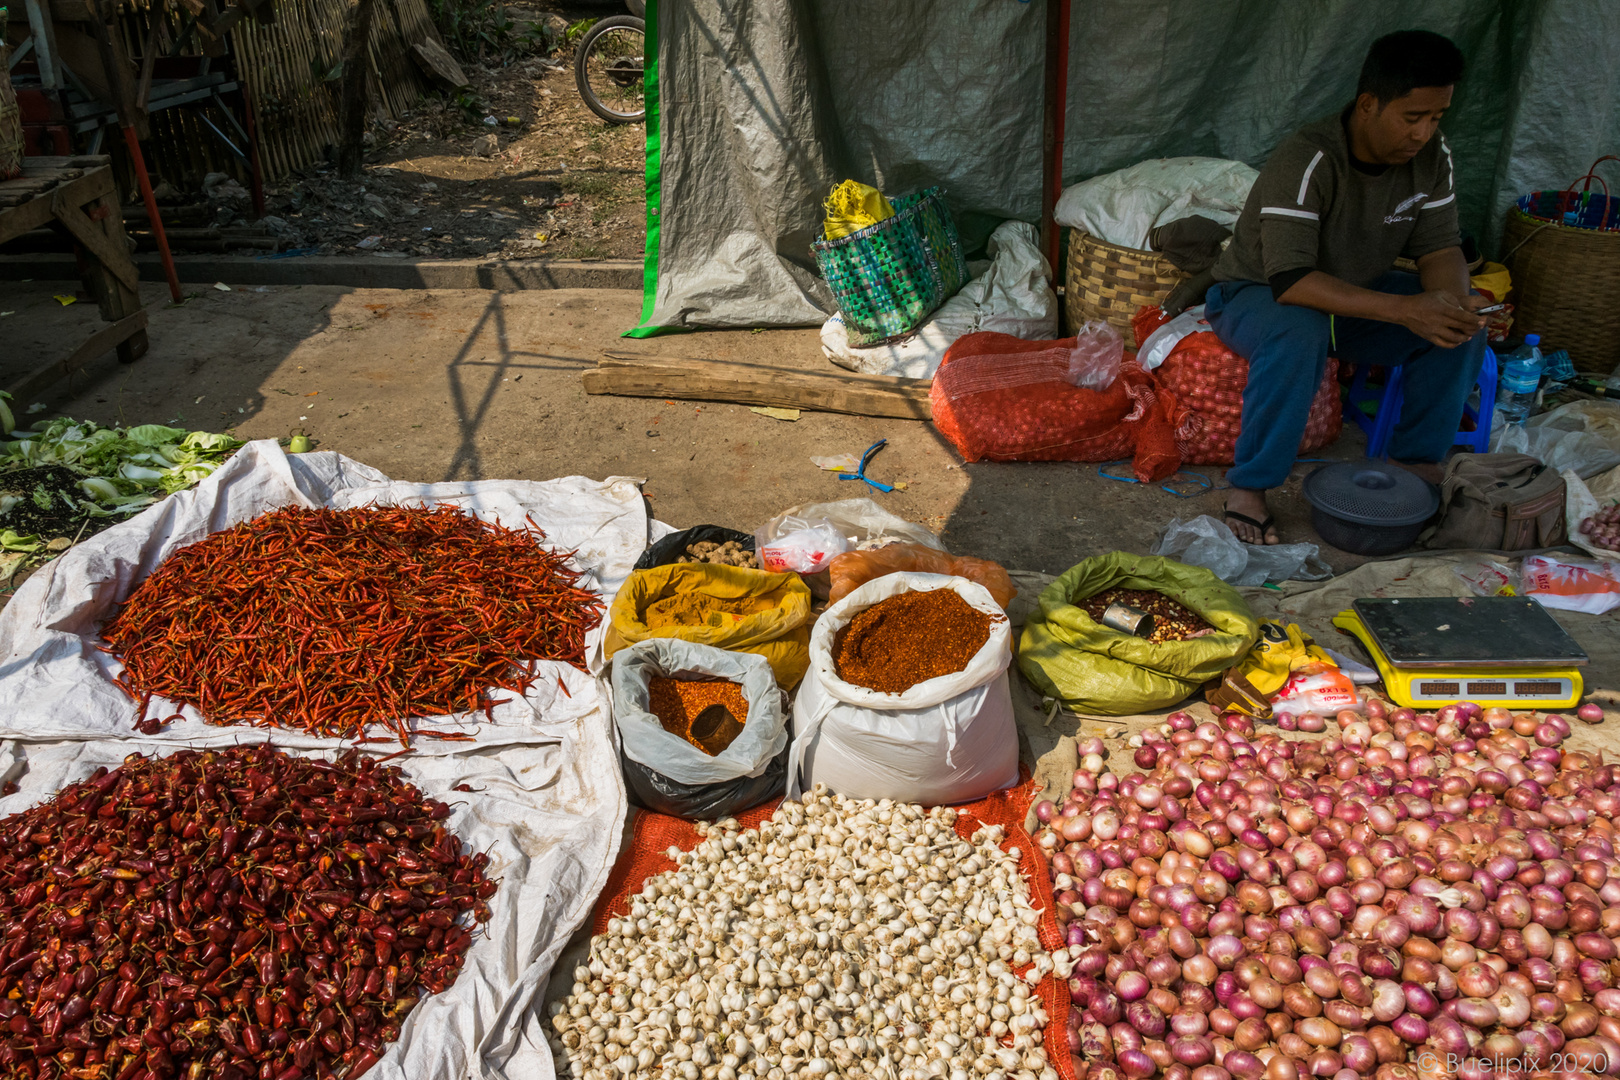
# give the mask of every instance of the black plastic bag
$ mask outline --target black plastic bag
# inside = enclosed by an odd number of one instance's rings
[[[634,566],[634,570],[645,570],[676,563],[686,554],[689,546],[703,542],[721,544],[735,542],[749,551],[754,551],[756,542],[753,535],[714,525],[701,525],[668,535],[648,548]]]
[[[770,761],[763,773],[756,777],[741,777],[725,783],[690,785],[677,782],[621,754],[621,761],[631,802],[638,807],[683,819],[712,821],[732,815],[761,804],[783,793],[785,789],[788,750],[784,750]]]

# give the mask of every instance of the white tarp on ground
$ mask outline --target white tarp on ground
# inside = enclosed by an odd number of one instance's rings
[[[131,733],[136,704],[113,679],[119,662],[97,647],[96,631],[120,602],[174,550],[271,509],[290,506],[347,508],[375,503],[449,503],[483,519],[522,529],[530,516],[546,533],[546,547],[576,551],[575,561],[587,574],[580,584],[610,600],[647,544],[648,518],[636,482],[622,477],[599,482],[577,476],[544,482],[507,481],[425,484],[398,482],[333,452],[288,456],[271,440],[250,443],[195,488],[175,495],[75,547],[31,576],[0,615],[0,737],[43,739],[121,737]],[[422,728],[475,731],[481,746],[534,740],[540,714],[558,680],[577,672],[567,664],[546,661],[526,698],[508,694],[493,708],[493,723],[480,713],[423,720]],[[159,736],[193,745],[240,742],[243,728],[206,725],[194,709],[154,699],[150,716],[185,715]],[[598,672],[604,624],[587,637],[587,659]],[[303,744],[291,733],[276,731],[277,741],[295,745],[331,745],[318,739]],[[418,753],[438,753],[444,745],[427,739],[418,743]]]
[[[520,528],[531,515],[555,549],[574,549],[587,586],[610,600],[647,544],[650,525],[636,481],[622,478],[406,484],[331,452],[288,457],[272,441],[250,443],[208,479],[77,546],[32,576],[0,615],[0,780],[13,780],[21,790],[0,802],[0,816],[26,809],[102,765],[115,766],[130,752],[166,754],[183,746],[226,745],[267,740],[293,752],[333,755],[340,744],[288,730],[208,726],[192,711],[152,739],[134,733],[135,704],[111,679],[118,661],[96,649],[96,629],[130,591],[177,548],[277,506],[351,507],[377,502],[447,502],[488,520]],[[426,794],[453,805],[447,824],[470,849],[488,851],[499,890],[491,900],[492,920],[476,937],[462,974],[447,992],[424,999],[371,1075],[386,1080],[514,1080],[555,1074],[537,1008],[557,955],[589,914],[617,856],[627,805],[605,682],[566,664],[549,663],[528,692],[495,707],[495,722],[437,717],[422,726],[476,730],[474,743],[422,739],[397,763]],[[600,657],[601,629],[587,638],[588,656]],[[398,747],[380,743],[374,752],[385,755]]]
[[[443,823],[469,850],[489,852],[488,875],[500,885],[489,902],[492,920],[477,930],[457,981],[445,993],[423,997],[367,1080],[523,1080],[554,1075],[538,1007],[556,957],[590,912],[616,858],[626,804],[605,706],[588,677],[576,674],[573,699],[560,699],[540,723],[553,741],[547,745],[492,748],[462,742],[443,755],[410,754],[393,762],[427,795],[451,803],[452,815]],[[172,741],[131,738],[48,743],[0,741],[0,778],[19,784],[18,792],[0,801],[0,817],[43,802],[66,785],[86,778],[99,766],[116,768],[127,754],[165,755],[179,749]],[[262,733],[235,728],[241,741],[255,741]],[[464,782],[473,793],[451,790]]]

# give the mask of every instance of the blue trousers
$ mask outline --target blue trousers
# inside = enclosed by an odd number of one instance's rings
[[[1242,427],[1227,480],[1234,487],[1264,491],[1286,481],[1298,453],[1312,402],[1321,383],[1330,349],[1343,363],[1403,366],[1403,407],[1391,440],[1390,456],[1410,463],[1443,461],[1455,441],[1466,400],[1474,388],[1483,362],[1486,332],[1453,349],[1438,347],[1397,324],[1354,318],[1334,317],[1313,309],[1276,302],[1268,285],[1240,281],[1217,283],[1206,294],[1206,318],[1219,339],[1250,363],[1243,399]],[[1389,272],[1370,285],[1376,292],[1410,295],[1424,291],[1419,278],[1411,273]]]

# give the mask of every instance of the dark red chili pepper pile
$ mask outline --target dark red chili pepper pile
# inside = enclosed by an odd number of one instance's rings
[[[0,822],[0,1075],[45,1080],[68,1077],[108,1080],[353,1080],[378,1060],[421,993],[448,989],[473,938],[463,912],[485,921],[496,884],[483,876],[487,855],[463,856],[459,840],[440,825],[449,807],[425,798],[397,770],[351,751],[333,763],[290,756],[266,745],[149,758],[133,755],[111,773],[103,768],[46,803]]]
[[[129,598],[101,633],[125,666],[118,679],[141,703],[140,730],[154,734],[159,723],[144,716],[152,695],[195,706],[210,723],[278,724],[325,736],[355,736],[369,723],[386,722],[405,744],[409,719],[488,707],[487,690],[498,687],[522,693],[533,680],[527,661],[551,659],[583,666],[584,636],[601,618],[600,598],[576,586],[580,575],[536,542],[544,533],[502,528],[445,506],[429,508],[395,506],[346,510],[281,508],[175,551]]]

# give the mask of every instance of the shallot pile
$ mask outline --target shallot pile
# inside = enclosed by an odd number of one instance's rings
[[[454,982],[472,940],[471,919],[487,919],[496,884],[482,875],[488,857],[464,855],[459,840],[437,823],[450,812],[444,803],[427,800],[393,768],[350,753],[334,763],[294,757],[264,745],[203,752],[183,750],[158,760],[132,755],[116,770],[101,769],[42,804],[0,822],[0,1075],[38,1080],[200,1080],[354,1080],[380,1059],[422,993],[443,991]]]
[[[1620,550],[1620,504],[1616,504],[1584,519],[1579,526],[1579,532],[1589,537],[1596,546],[1609,550]]]
[[[1300,1077],[1484,1080],[1485,1076],[1620,1074],[1620,871],[1613,820],[1620,807],[1620,771],[1593,755],[1558,749],[1571,730],[1563,716],[1537,717],[1465,703],[1422,714],[1372,701],[1366,716],[1341,712],[1330,738],[1290,742],[1235,714],[1201,725],[1182,712],[1141,738],[1134,760],[1148,772],[1123,778],[1083,766],[1062,806],[1037,804],[1038,843],[1050,856],[1058,918],[1068,942],[1053,960],[1071,975],[1070,1039],[1080,1080],[1296,1080]]]

